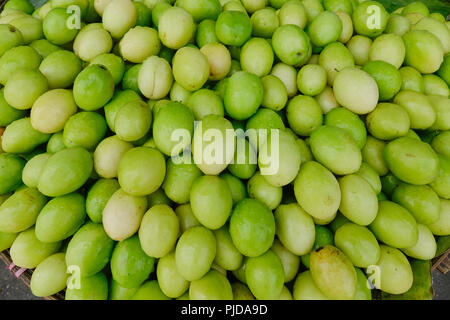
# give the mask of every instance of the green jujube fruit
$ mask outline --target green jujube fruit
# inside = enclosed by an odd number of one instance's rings
[[[359,148],[362,149],[366,143],[367,135],[366,129],[363,121],[356,114],[345,108],[337,107],[326,113],[325,118],[325,125],[337,127],[343,129],[349,133],[358,144]]]
[[[124,191],[132,195],[139,196],[149,195],[155,191],[162,185],[166,171],[166,166],[164,157],[161,152],[154,148],[142,147],[137,147],[126,152],[120,161],[118,169],[118,181]]]
[[[379,260],[375,266],[379,268],[375,275],[379,283],[379,288],[384,292],[394,294],[400,294],[409,290],[413,282],[413,275],[411,266],[404,254],[399,250],[385,245],[381,245],[381,254]]]
[[[274,55],[273,50],[271,46],[265,39],[259,38],[253,38],[248,41],[244,45],[241,50],[240,57],[240,63],[243,70],[254,74],[258,76],[258,77],[262,77],[269,74],[272,68],[273,63],[274,59]]]
[[[24,160],[18,156],[13,154],[4,153],[0,155],[0,194],[5,194],[13,191],[22,184],[22,173],[26,164]]]
[[[346,223],[337,230],[334,237],[334,240],[336,247],[343,251],[354,265],[362,268],[366,268],[378,262],[380,255],[380,247],[374,235],[365,227],[350,223]]]
[[[315,283],[311,275],[311,271],[308,270],[298,274],[293,287],[293,296],[294,300],[329,300],[329,298],[322,293]]]
[[[53,254],[57,252],[60,247],[61,242],[49,243],[44,243],[38,240],[35,235],[35,231],[34,226],[20,233],[14,241],[11,247],[9,252],[12,260],[14,264],[22,268],[33,269],[37,267],[44,259]]]
[[[271,249],[279,258],[283,266],[284,274],[284,282],[287,283],[294,279],[298,272],[300,265],[300,257],[299,257],[290,251],[285,247],[282,244],[277,238],[272,245]]]
[[[110,238],[117,241],[121,241],[130,237],[138,231],[142,218],[147,207],[147,198],[140,196],[134,196],[127,193],[122,189],[118,189],[109,199],[104,208],[102,214],[102,219],[104,230]]]
[[[28,161],[25,166],[22,173],[22,180],[25,185],[31,188],[37,188],[39,181],[40,176],[43,168],[52,154],[47,153],[43,153],[35,156]]]
[[[87,194],[86,201],[86,212],[90,219],[95,223],[102,223],[102,218],[103,210],[111,197],[120,187],[119,183],[114,179],[99,179],[89,190]]]
[[[217,175],[225,169],[232,161],[234,157],[235,146],[234,131],[232,123],[223,117],[211,114],[203,118],[201,122],[197,126],[194,132],[191,148],[194,162],[197,166],[204,174],[213,175]],[[232,133],[232,139],[226,138],[230,136],[229,133]],[[216,138],[211,140],[211,133]]]
[[[375,80],[377,84],[379,92],[379,101],[386,101],[390,100],[400,91],[402,84],[402,78],[400,73],[394,65],[384,61],[379,60],[375,61],[371,61],[367,63],[361,68],[366,72],[372,76]]]
[[[235,204],[244,199],[247,198],[247,192],[245,186],[245,185],[240,179],[229,173],[222,173],[220,176],[227,184],[231,192],[231,193],[233,204]]]
[[[377,195],[381,192],[382,185],[381,187],[381,181],[379,176],[377,172],[365,162],[362,162],[360,169],[354,174],[356,174],[360,176],[368,182],[371,186]]]
[[[288,250],[297,255],[303,255],[308,253],[313,247],[315,237],[314,220],[296,203],[291,203],[293,204],[281,205],[276,209],[275,214],[276,233],[281,242]]]
[[[25,110],[20,110],[16,109],[8,104],[5,99],[4,94],[4,88],[3,88],[1,89],[0,90],[0,126],[4,126],[5,127],[7,126],[14,121],[19,119],[25,116],[26,112]]]
[[[215,270],[211,270],[204,276],[200,279],[194,280],[190,283],[189,292],[189,298],[192,300],[233,300],[233,295],[231,286],[228,280],[224,275],[219,272]]]
[[[394,191],[392,195],[392,201],[398,203],[409,211],[414,217],[418,223],[427,225],[432,223],[439,219],[440,211],[440,203],[438,195],[429,186],[423,185],[420,186],[401,183]]]
[[[421,185],[427,184],[433,181],[439,173],[439,160],[436,154],[433,150],[430,145],[415,139],[408,137],[401,137],[389,142],[383,150],[383,157],[392,173],[401,180],[410,184]]]
[[[386,143],[373,137],[369,135],[367,138],[366,144],[362,150],[363,160],[365,162],[372,168],[376,171],[379,176],[382,176],[388,173],[389,169],[383,156],[383,151],[386,145]]]
[[[140,100],[135,100],[129,102],[125,104],[118,110],[114,120],[114,127],[117,135],[121,140],[132,142],[140,139],[144,137],[148,133],[151,126],[152,120],[152,113],[147,104]]]
[[[81,278],[79,284],[79,288],[75,287],[68,287],[65,294],[65,300],[108,300],[108,281],[106,277],[102,271],[96,274],[91,276]]]
[[[427,226],[422,224],[418,224],[418,238],[417,242],[414,246],[403,249],[403,252],[410,257],[417,259],[424,260],[430,260],[434,258],[436,254],[437,245],[434,236],[431,231]]]
[[[55,294],[66,288],[66,283],[69,276],[65,261],[65,253],[57,253],[50,256],[41,262],[33,272],[30,283],[31,292],[36,296],[41,297],[47,297]]]
[[[430,32],[423,30],[412,30],[403,35],[403,39],[406,49],[405,64],[415,68],[420,72],[424,74],[434,73],[439,69],[444,57],[444,51],[441,43],[437,37],[436,37]]]
[[[375,1],[365,1],[359,3],[353,11],[352,18],[355,30],[357,34],[373,38],[382,34],[386,27],[389,18],[389,14],[386,10],[382,4]]]
[[[15,233],[21,232],[29,228],[35,224],[38,214],[44,206],[47,200],[40,192],[32,188],[22,188],[5,200],[0,206],[0,232]]]
[[[254,176],[255,172],[257,168],[257,154],[252,144],[245,138],[237,137],[236,142],[236,148],[234,156],[233,162],[229,164],[227,168],[230,173],[234,176],[240,179],[249,179]]]
[[[118,175],[118,169],[120,162],[122,158],[126,152],[133,148],[133,146],[130,142],[122,141],[119,137],[115,136],[111,136],[106,138],[99,143],[94,153],[94,165],[95,171],[100,177],[105,178],[116,178]]]
[[[309,36],[313,44],[318,47],[323,47],[330,43],[337,41],[342,31],[343,26],[341,21],[337,15],[333,12],[329,11],[324,11],[316,16],[310,23],[307,30]]]
[[[63,136],[64,143],[67,148],[79,146],[91,151],[96,147],[106,134],[107,128],[106,122],[103,116],[95,112],[80,112],[69,118],[64,127]]]
[[[155,117],[153,124],[153,138],[158,149],[166,155],[173,156],[180,154],[188,145],[190,143],[190,139],[180,139],[180,136],[176,136],[177,132],[183,131],[183,133],[189,133],[189,137],[191,137],[194,131],[194,116],[189,108],[180,103],[174,102],[170,102],[159,111]]]
[[[47,144],[47,148],[46,149],[47,153],[52,154],[53,154],[66,148],[63,141],[63,132],[59,132],[52,135]]]
[[[254,296],[258,299],[265,300],[277,299],[280,295],[282,291],[284,282],[284,275],[283,266],[277,255],[270,250],[267,251],[267,252],[257,257],[251,257],[246,261],[245,275],[249,288]]]
[[[233,293],[233,300],[255,300],[255,299],[251,292],[246,285],[243,284],[239,282],[236,282],[232,284],[231,285]]]
[[[450,199],[450,159],[441,155],[438,155],[439,161],[439,173],[435,180],[430,183],[430,185],[439,197],[446,199]]]
[[[410,119],[410,125],[412,129],[426,129],[430,127],[435,123],[436,119],[436,112],[432,106],[429,99],[424,94],[413,91],[406,90],[399,92],[395,97],[393,102],[399,105],[406,110]]]
[[[250,19],[246,13],[237,11],[230,11],[226,10],[221,13],[216,21],[215,31],[218,39],[225,45],[241,46],[251,37],[252,29],[252,24]]]
[[[135,101],[141,99],[138,93],[134,91],[129,89],[123,90],[117,90],[111,100],[104,106],[105,118],[107,122],[108,126],[111,130],[111,131],[115,132],[115,119],[118,112],[121,108],[129,102]]]
[[[320,247],[327,245],[334,245],[334,241],[333,234],[326,226],[316,225],[315,226],[315,237],[314,244],[312,248],[312,250],[316,250]],[[309,269],[310,267],[310,253],[301,256],[301,261],[304,266]],[[347,219],[340,214],[333,221],[332,223],[336,224],[336,220],[340,217],[342,217],[346,221],[342,221],[342,225],[347,222],[350,222]],[[335,232],[336,227],[333,231]]]
[[[341,202],[338,210],[347,218],[351,221],[359,225],[366,226],[373,222],[373,221],[377,215],[378,207],[378,200],[375,192],[368,182],[358,175],[356,174],[352,174],[343,177],[338,180],[339,182],[341,193]]]
[[[298,25],[286,24],[288,25],[283,25],[277,28],[273,34],[272,39],[272,46],[277,57],[284,63],[294,66],[302,65],[311,55],[311,44],[308,36]]]
[[[357,288],[354,300],[372,300],[372,296],[371,289],[369,286],[369,283],[367,278],[363,271],[362,272],[360,268],[355,268],[357,275],[357,279],[358,283],[357,284]]]
[[[137,292],[138,288],[126,288],[121,286],[118,282],[114,281],[114,279],[111,279],[109,287],[109,295],[108,299],[111,300],[130,300],[134,295]]]
[[[399,71],[402,77],[402,86],[401,90],[403,91],[406,90],[413,91],[421,93],[424,93],[424,81],[422,75],[417,70],[412,67],[408,66],[405,66],[401,68],[400,67]]]
[[[215,231],[214,232],[216,239],[216,256],[214,262],[226,270],[237,270],[241,266],[243,258],[242,254],[238,251],[233,243],[228,229],[225,226]]]
[[[430,229],[434,235],[443,236],[445,236],[450,235],[450,200],[442,199],[440,199],[440,214],[439,219],[432,223],[427,225]]]
[[[7,80],[20,69],[29,69],[33,70],[38,69],[40,62],[41,64],[42,57],[38,54],[36,50],[28,46],[18,46],[10,49],[5,52],[0,58],[0,84],[6,85]]]
[[[298,174],[301,163],[301,157],[300,150],[297,145],[296,138],[287,131],[285,130],[278,130],[278,136],[271,131],[267,141],[259,151],[258,160],[258,164],[262,175],[268,183],[274,186],[285,186],[292,182]]]
[[[66,263],[68,267],[73,266],[78,267],[81,277],[84,278],[93,276],[101,271],[109,262],[114,246],[114,241],[108,237],[101,224],[87,223],[78,230],[69,242],[66,253]]]
[[[144,215],[139,230],[139,237],[142,248],[146,254],[152,257],[159,258],[164,256],[174,249],[179,233],[179,220],[172,208],[167,205],[162,204],[151,207]]]
[[[261,202],[267,206],[270,210],[274,210],[278,207],[282,200],[282,194],[283,190],[282,187],[270,185],[258,170],[248,181],[247,184],[247,190],[249,197],[257,200]]]
[[[332,173],[319,163],[314,161],[309,161],[302,165],[299,173],[294,182],[294,190],[297,201],[304,210],[314,218],[323,219],[328,219],[334,216],[338,209],[341,201],[341,193],[338,182]]]
[[[325,295],[331,299],[348,300],[353,300],[355,296],[357,284],[357,277],[355,269],[347,256],[341,251],[335,247],[330,245],[326,245],[310,253],[310,269],[312,277],[317,286]]]
[[[43,168],[39,181],[38,188],[40,192],[47,196],[56,197],[70,193],[78,189],[87,181],[91,174],[93,167],[93,162],[91,154],[83,148],[76,147],[72,148],[64,149],[51,156]]]
[[[241,71],[232,75],[229,80],[225,90],[224,103],[226,112],[235,120],[245,120],[254,114],[258,109],[262,102],[263,96],[263,86],[261,80],[255,75],[245,71]]]
[[[170,300],[161,290],[156,280],[149,280],[144,283],[144,284],[140,286],[136,292],[130,300]]]
[[[2,148],[4,152],[13,153],[26,153],[31,152],[35,148],[40,145],[46,142],[50,139],[50,135],[42,133],[36,130],[32,127],[30,118],[25,117],[17,120],[9,124],[6,128],[2,136],[1,143]]]
[[[256,257],[267,251],[272,245],[275,235],[275,220],[272,213],[265,205],[258,201],[253,199],[244,199],[236,205],[231,215],[229,231],[234,244],[239,251],[244,255],[248,257]]]
[[[203,174],[198,167],[193,163],[191,155],[183,155],[178,158],[168,158],[166,166],[166,173],[162,187],[168,198],[179,204],[183,204],[189,202],[190,196],[190,191],[195,180]]]
[[[391,140],[406,135],[410,127],[410,120],[407,112],[398,105],[390,103],[380,103],[372,112],[368,114],[366,121],[368,130],[375,138],[383,140]]]
[[[196,226],[188,229],[182,234],[176,246],[175,253],[175,259],[177,270],[183,278],[189,281],[197,280],[203,277],[210,269],[216,254],[216,241],[213,232],[206,228],[201,226]]]
[[[333,172],[333,173],[341,175],[350,174],[356,172],[359,168],[361,164],[362,158],[361,152],[356,142],[345,130],[335,127],[325,125],[313,131],[310,137],[310,144],[311,150],[315,158]]]
[[[450,131],[443,131],[438,134],[438,135],[434,137],[431,143],[432,148],[439,154],[443,155],[448,158],[450,158]]]
[[[137,288],[147,279],[149,275],[154,269],[155,259],[146,255],[142,249],[137,235],[122,241],[117,244],[112,254],[111,261],[111,271],[113,279],[125,288]]]
[[[94,64],[87,67],[82,71],[78,75],[75,79],[73,87],[73,93],[75,101],[80,108],[87,111],[93,111],[101,108],[112,98],[114,90],[114,80],[110,72],[103,66]]]
[[[54,198],[47,203],[42,209],[36,221],[35,232],[38,239],[43,242],[48,243],[60,241],[66,239],[75,233],[83,223],[86,215],[85,210],[85,200],[83,196],[77,193],[72,193],[70,194]],[[61,212],[65,212],[62,215]]]
[[[219,177],[205,175],[196,179],[192,185],[190,193],[190,203],[194,215],[200,223],[209,229],[214,230],[218,229],[224,225],[230,215],[232,209],[233,203],[232,195],[226,181]]]
[[[370,224],[369,228],[380,241],[388,245],[398,248],[405,248],[413,246],[416,244],[418,237],[418,231],[417,224],[413,216],[403,207],[393,202],[387,201],[379,201],[379,207],[377,215],[374,221]]]
[[[181,296],[186,292],[189,287],[189,282],[183,278],[177,270],[176,265],[174,252],[172,252],[159,259],[156,271],[158,283],[161,289],[164,294],[171,298],[177,298]]]
[[[9,249],[18,235],[19,234],[13,233],[5,233],[0,231],[0,252]]]

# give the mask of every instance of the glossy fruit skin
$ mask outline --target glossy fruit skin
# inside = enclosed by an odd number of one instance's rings
[[[275,234],[275,221],[272,213],[265,205],[258,201],[253,199],[244,199],[237,204],[234,209],[230,219],[230,234],[234,244],[239,251],[244,255],[250,257],[257,257],[269,249],[272,245]]]
[[[115,179],[99,179],[89,190],[87,194],[86,201],[86,212],[89,217],[93,222],[97,223],[101,223],[103,210],[111,196],[121,187]]]
[[[413,246],[417,242],[418,234],[417,224],[413,216],[409,212],[409,211],[397,204],[389,201],[379,201],[379,208],[377,216],[369,227],[378,239],[384,243],[397,248],[404,248]]]
[[[344,130],[336,127],[326,126],[322,126],[311,133],[310,142],[311,150],[316,159],[336,174],[342,175],[354,173],[359,169],[362,160],[362,156],[356,141]]]
[[[181,296],[188,290],[189,286],[189,282],[182,277],[176,268],[175,258],[175,254],[172,252],[159,259],[156,270],[157,274],[158,283],[163,293],[169,297],[173,298],[177,298]]]
[[[4,99],[12,106],[21,110],[26,109],[30,109],[38,97],[46,91],[47,91],[48,87],[47,79],[37,70],[30,70],[22,69],[10,76],[4,88]],[[18,94],[24,87],[28,88],[27,92],[23,92],[22,94]]]
[[[122,241],[117,244],[112,254],[111,261],[111,270],[113,279],[116,281],[122,286],[126,288],[134,288],[138,287],[147,279],[149,275],[154,269],[154,265],[155,259],[146,255],[142,249],[137,236],[134,236],[130,238]]]
[[[100,23],[93,23],[95,24],[90,24],[81,29],[74,40],[73,47],[74,52],[81,60],[85,61],[89,61],[101,54],[107,53],[111,51],[113,44],[111,36],[108,31],[106,31]]]
[[[40,297],[46,297],[57,293],[66,288],[66,282],[69,276],[67,273],[67,269],[65,261],[65,253],[57,253],[48,257],[37,266],[33,273],[30,284],[31,290],[34,295]]]
[[[75,233],[83,223],[86,215],[85,210],[85,201],[84,197],[77,193],[73,193],[60,197],[54,198],[47,203],[41,211],[36,221],[35,232],[38,239],[43,242],[48,243],[56,242],[66,239]],[[65,211],[65,216],[61,217],[59,214],[60,210]]]
[[[282,25],[274,33],[272,37],[272,46],[277,57],[283,62],[289,65],[300,65],[308,59],[311,53],[311,45],[307,34],[299,27],[295,25]]]
[[[440,207],[440,203],[438,195],[427,185],[419,186],[403,183],[401,183],[394,191],[392,195],[392,200],[407,209],[414,217],[418,222],[427,225],[436,221],[439,219]]]
[[[250,73],[243,71],[241,71],[236,73],[231,77],[225,91],[224,104],[226,112],[234,119],[239,120],[243,120],[248,118],[256,112],[262,102],[263,94],[263,87],[260,79],[256,76]]]
[[[14,241],[11,247],[9,252],[12,260],[14,264],[20,267],[29,269],[33,269],[37,267],[42,261],[53,254],[57,252],[60,247],[61,242],[51,243],[44,243],[38,240],[35,235],[35,231],[34,226],[20,233]]]
[[[429,99],[423,94],[415,91],[404,90],[399,92],[394,98],[394,102],[404,108],[407,112],[410,119],[410,125],[412,129],[426,129],[430,127],[435,123],[436,119],[436,112],[431,104]]]
[[[278,28],[280,24],[279,19],[276,12],[273,8],[266,7],[257,11],[251,16],[252,28],[252,35],[256,37],[271,38],[274,31]]]
[[[442,155],[438,155],[439,161],[439,173],[437,177],[430,185],[433,189],[438,195],[440,197],[446,199],[450,199],[450,194],[449,190],[450,182],[450,160]]]
[[[355,269],[345,254],[334,246],[327,245],[312,252],[310,256],[310,268],[312,277],[318,288],[330,298],[335,299],[350,300],[354,298],[356,292],[357,278]]]
[[[138,75],[138,86],[143,95],[150,99],[160,99],[167,95],[169,92],[173,82],[173,78],[171,66],[169,64],[165,59],[155,56],[151,56],[144,61]],[[158,74],[158,77],[156,78],[155,74]]]
[[[405,182],[417,185],[422,185],[430,183],[437,177],[439,169],[439,163],[437,155],[428,144],[409,137],[402,137],[394,140],[387,144],[383,151],[383,156],[386,161],[387,165],[396,177]]]
[[[369,61],[383,61],[392,65],[398,69],[403,64],[405,56],[405,46],[401,37],[397,35],[389,34],[385,34],[387,35],[382,35],[376,38],[373,42],[370,49],[369,56]]]
[[[169,48],[174,49],[178,49],[184,47],[189,41],[193,35],[195,31],[195,23],[191,15],[187,11],[180,7],[175,6],[167,9],[163,12],[158,21],[158,27],[159,37],[164,45]]]
[[[434,235],[438,235],[445,236],[450,234],[450,200],[442,199],[440,199],[441,208],[440,213],[439,219],[432,223],[428,225],[428,226]]]
[[[385,101],[390,100],[400,91],[402,83],[401,75],[395,67],[387,62],[381,61],[372,61],[365,64],[362,69],[368,73],[376,80],[379,91],[379,101]]]
[[[380,280],[380,289],[385,292],[393,294],[400,294],[406,292],[412,286],[413,280],[413,275],[411,267],[407,259],[400,250],[384,245],[380,245],[381,251],[380,259],[375,266],[379,266],[378,276]]]
[[[18,233],[26,230],[35,224],[38,214],[44,206],[47,200],[44,196],[35,189],[31,188],[24,188],[17,191],[2,203],[0,207],[0,217],[2,217],[0,224],[0,231],[6,233]]]
[[[20,31],[19,30],[12,26],[7,24],[3,24],[0,28],[0,33],[2,36],[2,41],[0,45],[0,56],[8,50],[23,43],[23,37]]]
[[[390,103],[380,103],[372,112],[368,114],[366,121],[368,130],[375,138],[383,140],[391,140],[406,135],[410,127],[410,120],[407,112],[398,105]]]
[[[293,131],[297,134],[303,136],[307,136],[311,134],[315,129],[322,125],[323,119],[322,111],[317,101],[311,97],[299,95],[290,100],[287,106],[287,116],[288,122]]]
[[[357,6],[353,12],[352,19],[353,20],[356,33],[373,38],[379,35],[383,32],[386,27],[388,21],[389,15],[383,6],[379,3],[375,1],[365,1]],[[378,14],[379,20],[379,25],[376,24],[376,20],[374,20],[374,14]]]
[[[332,173],[318,162],[313,161],[309,161],[301,166],[300,171],[294,182],[294,190],[297,201],[304,210],[313,217],[321,219],[327,219],[333,216],[338,210],[341,199],[341,193],[338,182]],[[322,190],[319,192],[316,190]]]
[[[378,262],[380,255],[380,248],[374,235],[367,228],[351,223],[346,223],[337,230],[335,234],[335,245],[346,254],[355,266],[363,268],[366,268]]]
[[[78,266],[80,271],[81,277],[89,277],[94,275],[101,271],[106,266],[110,259],[114,246],[114,241],[107,236],[101,224],[87,223],[77,231],[70,241],[67,248],[66,255],[66,262],[67,266]]]
[[[247,281],[247,283],[253,295],[258,299],[263,299],[265,300],[278,298],[282,291],[284,280],[284,274],[283,267],[280,260],[277,255],[270,250],[260,256],[249,258],[246,263],[245,274]]]
[[[93,163],[92,156],[84,148],[76,147],[65,149],[55,154],[49,159],[44,167],[39,180],[38,189],[45,195],[53,197],[64,195],[75,191],[85,183],[91,174],[93,167]]]
[[[75,80],[73,90],[75,101],[80,108],[87,111],[93,111],[102,107],[110,100],[113,95],[114,89],[114,81],[111,74],[104,67],[97,65],[91,65],[80,72]]]
[[[82,67],[81,60],[73,53],[69,51],[63,50],[58,50],[51,53],[40,63],[39,69],[42,73],[47,79],[49,88],[51,89],[58,88],[64,88],[68,87],[73,84],[77,74],[81,71]],[[62,72],[61,68],[64,68],[64,72]]]
[[[313,279],[309,270],[299,273],[296,279],[294,285],[293,292],[293,296],[294,300],[329,300],[329,298],[322,293],[315,283]]]
[[[240,63],[243,70],[255,74],[259,77],[265,76],[271,71],[274,59],[273,49],[270,45],[265,39],[259,38],[252,38],[244,44],[241,50]]]
[[[197,226],[188,229],[182,234],[176,246],[175,253],[175,259],[177,270],[186,280],[191,281],[197,280],[203,277],[210,269],[216,253],[216,241],[213,232],[201,226]]]
[[[215,31],[218,38],[222,43],[226,45],[237,46],[241,46],[250,38],[252,31],[252,25],[249,17],[245,13],[237,11],[223,11],[219,16],[216,22]]]
[[[63,134],[63,140],[66,147],[74,147],[79,146],[89,150],[94,150],[96,147],[105,136],[107,129],[106,121],[101,115],[95,112],[79,112],[71,117],[65,124]]]
[[[139,147],[128,150],[120,161],[118,171],[118,177],[119,183],[126,193],[137,196],[143,196],[148,195],[157,190],[162,185],[166,170],[165,160],[161,152],[154,148],[140,147]],[[155,169],[151,171],[147,170],[148,166]]]
[[[8,125],[3,133],[2,138],[2,148],[4,152],[13,153],[26,153],[31,152],[35,148],[40,145],[46,142],[50,139],[50,135],[42,133],[34,129],[31,124],[30,118],[22,118],[15,121]]]
[[[70,288],[67,289],[65,299],[68,300],[108,300],[108,282],[106,277],[102,271],[92,276],[86,277],[82,277],[80,283],[80,289]]]
[[[73,40],[78,32],[78,29],[74,28],[68,28],[67,21],[72,14],[66,12],[66,9],[62,8],[54,8],[48,12],[43,21],[43,31],[45,36],[48,40],[54,44],[58,45],[62,45],[67,43]]]
[[[337,15],[333,12],[329,11],[324,11],[315,17],[310,23],[308,27],[308,34],[313,44],[318,47],[323,47],[330,43],[337,41],[342,31],[343,26],[341,21]]]
[[[281,242],[288,250],[296,255],[303,255],[309,252],[313,247],[315,236],[314,223],[312,218],[297,204],[293,203],[294,204],[281,205],[276,209],[275,213],[276,233]]]
[[[233,203],[231,191],[225,180],[215,176],[203,176],[196,179],[192,185],[190,196],[190,202],[194,214],[200,223],[209,229],[214,230],[218,229],[224,225],[230,215]]]
[[[105,29],[111,33],[112,37],[117,38],[121,38],[129,29],[135,25],[137,18],[137,12],[136,8],[130,0],[112,0],[106,7],[102,15],[102,22]]]
[[[434,35],[427,31],[419,30],[414,30],[405,34],[403,38],[406,50],[405,62],[406,64],[415,68],[420,72],[424,74],[434,73],[440,68],[442,61],[443,63],[444,53],[440,41]]]
[[[211,270],[204,276],[200,279],[192,281],[189,287],[189,298],[193,300],[232,300],[233,296],[231,286],[228,280],[224,275],[219,272],[215,270]]]
[[[0,194],[5,194],[14,190],[21,185],[21,180],[22,172],[24,168],[26,163],[19,157],[15,155],[5,153],[0,155],[0,166],[2,169],[0,172],[0,177],[1,181],[0,188]]]

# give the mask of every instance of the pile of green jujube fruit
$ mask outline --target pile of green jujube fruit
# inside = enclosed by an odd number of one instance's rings
[[[376,292],[391,297],[413,297],[423,283],[418,270],[429,270],[430,261],[450,247],[450,24],[441,13],[430,13],[426,5],[416,1],[389,14],[378,1],[351,0],[51,0],[36,10],[27,0],[9,0],[0,15],[0,251],[8,250],[15,266],[33,270],[31,291],[42,298],[65,290],[65,299],[297,299],[373,299]],[[217,161],[202,161],[218,140],[232,131],[231,139],[212,153]],[[263,137],[246,132],[277,132],[264,142]],[[277,158],[268,154],[276,144]],[[275,172],[264,170],[276,162]],[[173,139],[180,131],[188,135]]]

